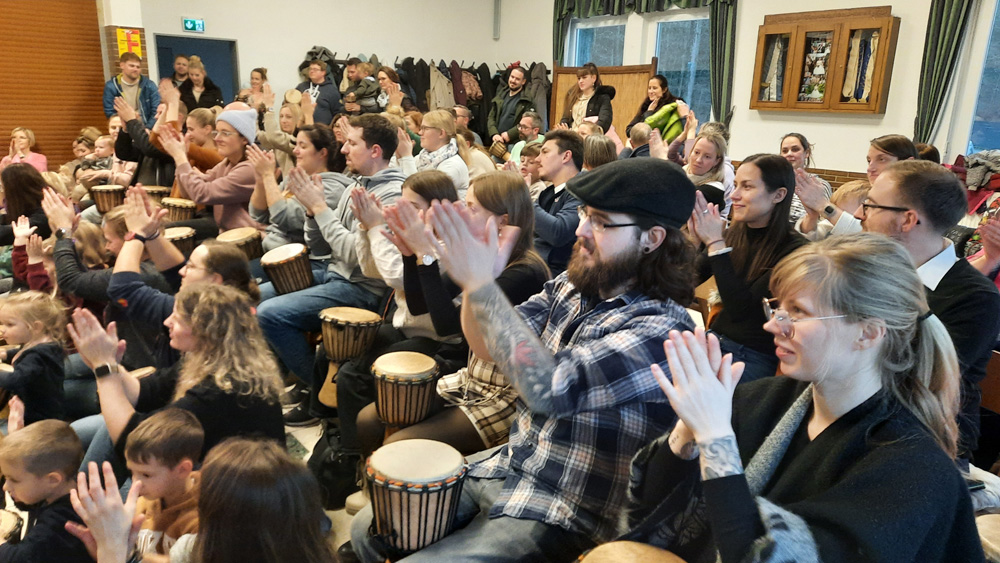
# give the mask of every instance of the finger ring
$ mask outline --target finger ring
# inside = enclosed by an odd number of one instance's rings
[[[706,209],[701,213],[706,214],[710,211],[707,209]]]

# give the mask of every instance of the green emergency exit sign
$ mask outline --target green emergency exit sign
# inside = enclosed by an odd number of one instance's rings
[[[204,33],[205,29],[205,23],[203,19],[183,18],[183,31],[189,32]]]

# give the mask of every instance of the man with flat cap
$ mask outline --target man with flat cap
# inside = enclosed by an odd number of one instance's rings
[[[581,202],[577,240],[567,269],[521,306],[513,307],[496,284],[492,272],[498,251],[497,228],[488,225],[483,235],[474,237],[464,218],[466,211],[449,203],[435,203],[427,218],[443,242],[439,258],[453,281],[463,288],[462,326],[471,349],[482,359],[494,361],[517,389],[521,397],[508,444],[473,456],[463,490],[453,533],[408,557],[406,561],[565,561],[621,533],[618,518],[624,507],[632,454],[673,425],[675,416],[649,369],[654,362],[667,369],[662,342],[670,330],[693,330],[692,320],[683,307],[693,301],[693,248],[679,230],[691,215],[696,189],[679,166],[657,159],[634,159],[610,163],[569,181],[565,187]],[[352,545],[362,561],[383,561],[378,540],[369,535],[371,508],[359,512],[352,526]]]

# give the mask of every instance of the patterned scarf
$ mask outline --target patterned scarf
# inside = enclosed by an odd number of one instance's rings
[[[432,152],[430,152],[425,149],[420,152],[416,158],[417,171],[421,171],[436,169],[441,163],[449,158],[458,154],[458,148],[455,139],[451,139],[448,144]]]

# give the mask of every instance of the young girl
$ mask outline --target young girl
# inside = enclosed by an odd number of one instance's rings
[[[0,335],[8,344],[21,346],[12,359],[13,371],[0,371],[0,387],[21,398],[25,407],[24,417],[27,424],[46,419],[62,419],[65,415],[63,385],[64,373],[63,363],[65,354],[62,342],[67,318],[65,308],[56,298],[38,291],[30,291],[10,295],[0,300]]]

